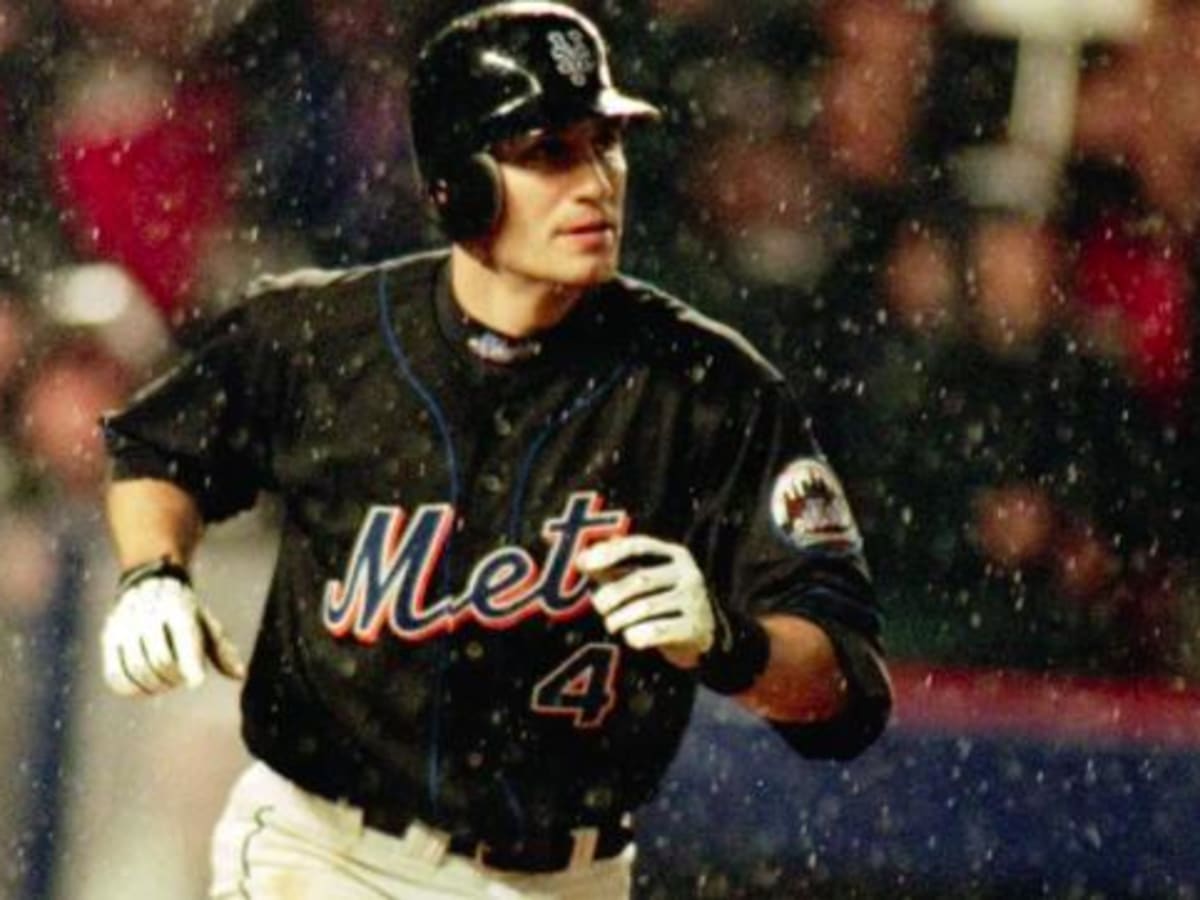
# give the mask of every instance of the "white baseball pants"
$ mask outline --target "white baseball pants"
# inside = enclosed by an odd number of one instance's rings
[[[612,859],[576,863],[562,872],[525,874],[491,869],[468,857],[449,852],[447,834],[417,822],[401,838],[363,825],[361,809],[308,793],[260,762],[253,763],[236,783],[215,830],[212,849],[213,879],[210,896],[216,900],[247,897],[251,900],[348,900],[478,898],[513,900],[629,900],[635,848],[632,844]]]

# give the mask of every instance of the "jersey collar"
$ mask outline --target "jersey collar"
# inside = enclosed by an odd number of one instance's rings
[[[586,292],[563,320],[551,328],[523,338],[513,338],[495,331],[470,317],[454,299],[450,285],[448,259],[441,267],[437,277],[434,299],[438,326],[449,343],[470,358],[491,368],[508,369],[524,367],[570,353],[578,354],[584,346],[594,346],[601,336],[604,317],[602,308],[602,287]]]

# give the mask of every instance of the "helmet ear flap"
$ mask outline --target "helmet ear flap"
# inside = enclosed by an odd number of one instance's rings
[[[490,154],[479,151],[432,180],[430,195],[440,225],[448,238],[455,243],[487,236],[499,223],[503,207],[502,182],[498,164]]]

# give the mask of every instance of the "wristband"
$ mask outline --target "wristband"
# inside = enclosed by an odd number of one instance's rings
[[[182,565],[172,560],[167,555],[160,558],[134,566],[121,573],[118,581],[117,590],[119,594],[139,583],[150,578],[170,578],[178,581],[187,586],[191,587],[191,579],[188,570]]]
[[[718,635],[713,647],[701,657],[699,672],[701,682],[709,689],[724,695],[738,694],[749,689],[766,668],[770,653],[770,642],[765,627],[755,618],[746,614],[717,609]]]

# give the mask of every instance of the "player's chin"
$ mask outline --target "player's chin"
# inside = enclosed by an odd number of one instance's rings
[[[574,287],[584,288],[610,281],[616,275],[618,268],[618,255],[613,254],[593,255],[574,260],[560,268],[559,279],[560,283]]]

